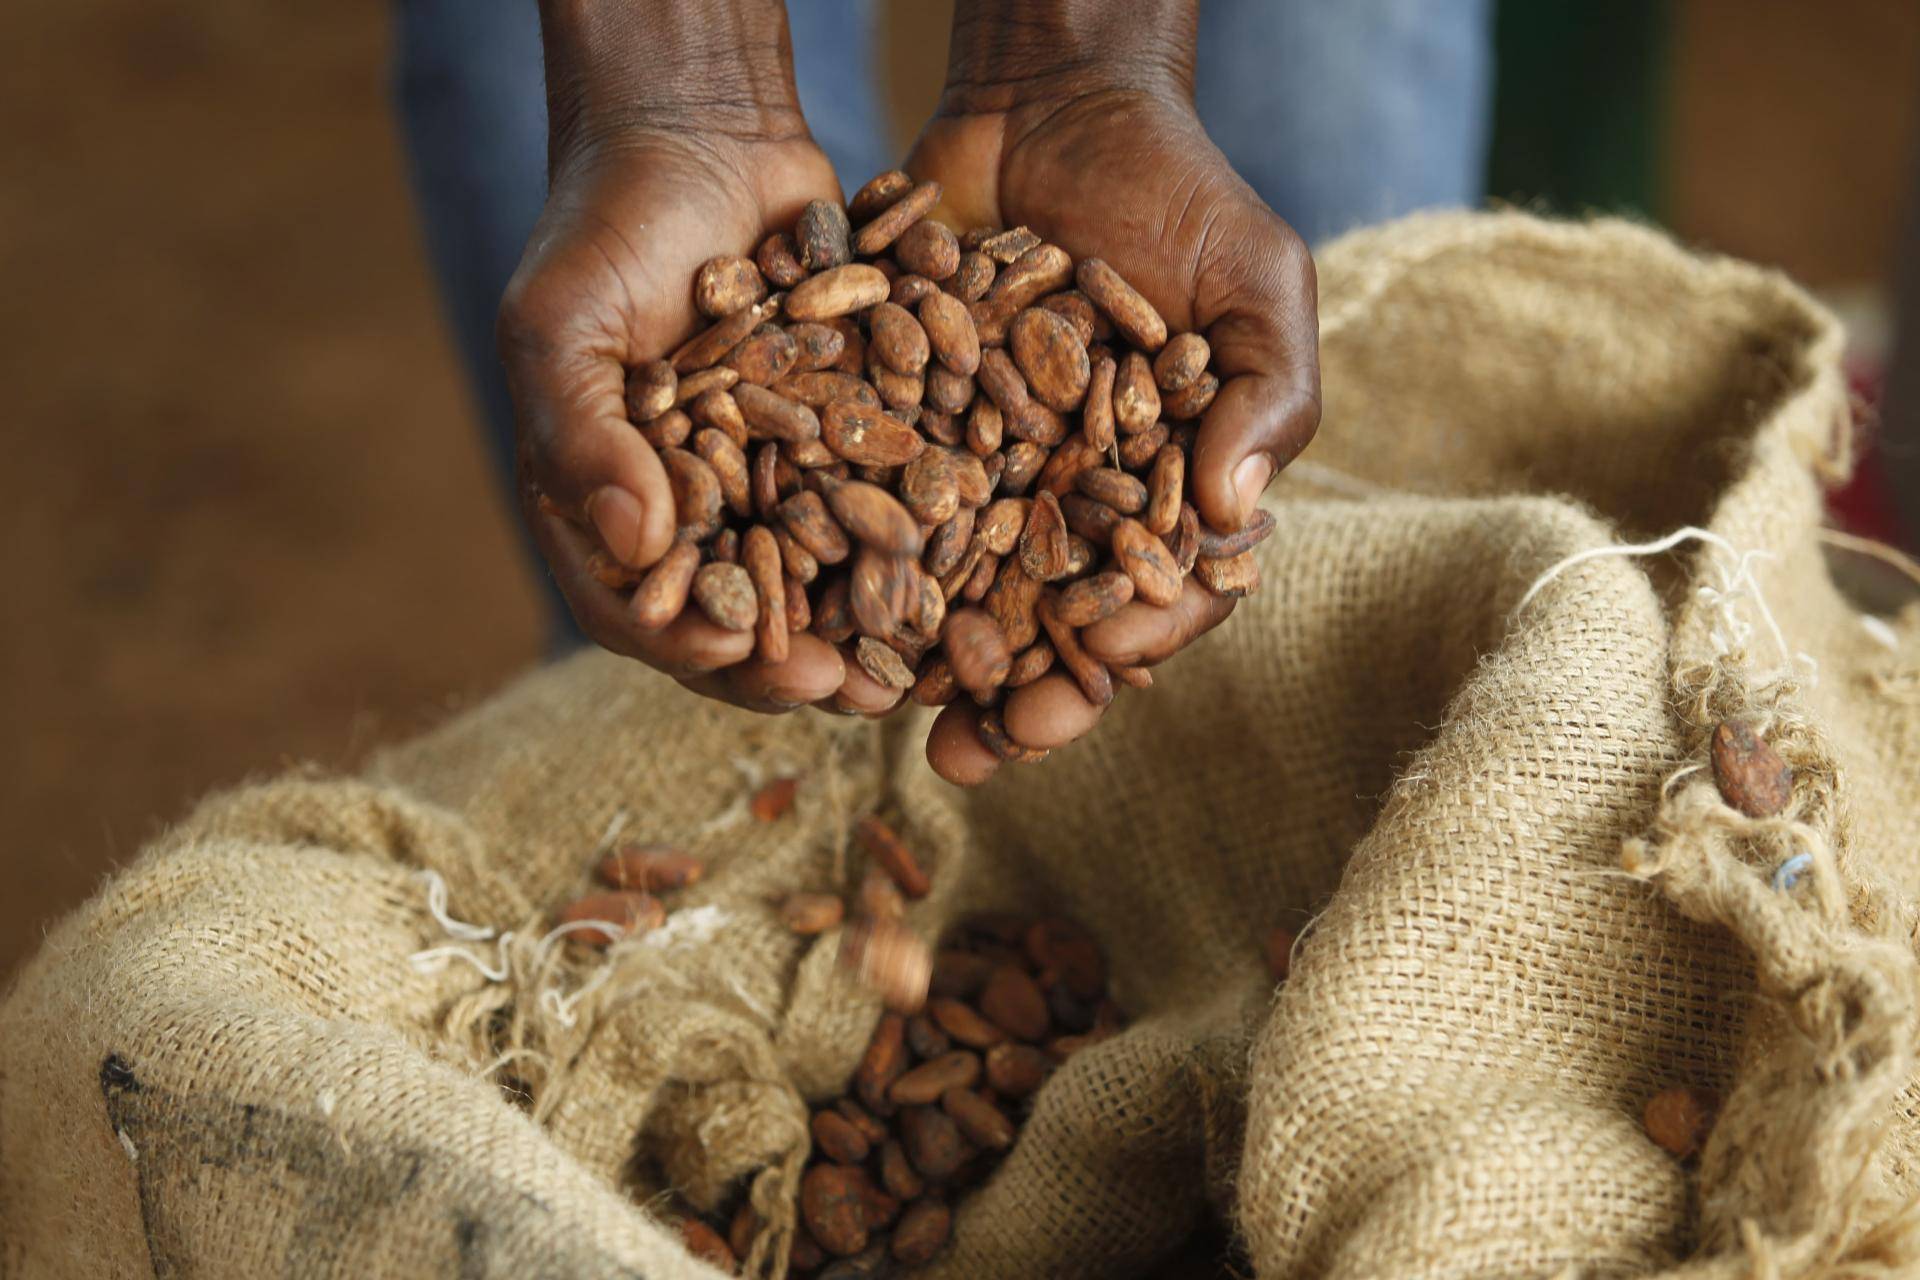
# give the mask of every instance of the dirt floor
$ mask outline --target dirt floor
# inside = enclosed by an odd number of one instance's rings
[[[0,788],[17,889],[0,897],[0,974],[34,943],[44,919],[75,901],[202,791],[297,759],[347,764],[371,744],[428,721],[536,660],[540,644],[532,583],[486,473],[422,262],[385,97],[385,6],[379,3],[160,6],[128,0],[79,0],[18,10],[11,46],[35,51],[0,77],[0,251],[7,297],[0,309],[0,382],[11,394],[4,540],[13,574],[0,687],[6,718]]]

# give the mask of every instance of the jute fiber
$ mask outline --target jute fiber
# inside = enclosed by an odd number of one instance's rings
[[[1496,215],[1423,216],[1345,238],[1321,255],[1326,426],[1276,490],[1261,592],[1140,692],[1125,692],[1093,737],[965,796],[933,780],[918,756],[922,723],[757,718],[698,701],[626,661],[589,654],[539,672],[352,778],[300,773],[218,795],[152,845],[52,934],[0,1008],[0,1264],[5,1276],[704,1277],[661,1214],[669,1189],[704,1210],[751,1198],[765,1222],[746,1271],[783,1272],[810,1105],[843,1087],[879,1011],[833,964],[838,934],[799,940],[774,915],[785,892],[856,885],[850,821],[878,808],[906,833],[937,885],[908,918],[928,938],[976,908],[1063,911],[1101,936],[1131,1028],[1072,1057],[1038,1096],[1011,1158],[963,1207],[934,1277],[1879,1277],[1916,1271],[1915,904],[1920,891],[1920,612],[1865,622],[1833,584],[1819,531],[1821,486],[1845,476],[1853,442],[1835,321],[1776,274],[1685,254],[1646,229]],[[660,932],[593,954],[548,933],[553,907],[583,890],[595,850],[621,838],[678,842],[712,861]],[[1706,761],[1715,725],[1749,716],[1797,770],[1789,812],[1752,820],[1725,804]],[[1683,1166],[1643,1133],[1646,1098],[1676,1083],[1719,1089],[1726,1105],[1698,1164]],[[760,779],[802,775],[795,812],[761,824],[743,806]],[[1301,933],[1288,983],[1271,988],[1261,942],[1275,924]],[[1211,1262],[1191,1241],[1225,1226],[1237,1256]]]

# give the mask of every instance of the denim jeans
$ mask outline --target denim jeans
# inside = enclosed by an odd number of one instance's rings
[[[1195,101],[1212,138],[1264,199],[1312,244],[1357,225],[1422,207],[1471,205],[1481,197],[1492,79],[1491,0],[1206,0],[1201,9]],[[509,494],[513,462],[513,415],[492,339],[494,312],[545,197],[545,111],[536,5],[530,0],[397,0],[396,96],[426,241],[458,347],[475,393],[504,496]],[[794,0],[789,6],[797,87],[809,125],[849,191],[893,163],[877,89],[875,0]],[[551,592],[557,635],[573,634],[565,605]]]

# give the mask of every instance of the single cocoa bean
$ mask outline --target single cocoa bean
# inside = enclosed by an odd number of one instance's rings
[[[874,216],[903,196],[913,188],[913,180],[902,170],[892,170],[877,175],[857,191],[848,202],[848,213],[852,219],[864,221]]]
[[[963,1136],[978,1147],[993,1151],[1005,1151],[1013,1145],[1016,1131],[1012,1121],[1001,1110],[985,1097],[969,1088],[952,1088],[942,1095],[941,1108],[952,1118]]]
[[[762,241],[756,253],[755,261],[763,277],[776,288],[789,289],[805,278],[806,270],[799,260],[796,247],[790,236],[783,232],[776,232]]]
[[[956,272],[944,284],[945,290],[964,304],[980,301],[990,288],[997,270],[995,262],[984,253],[974,250],[961,253]]]
[[[1167,328],[1164,320],[1146,299],[1101,258],[1087,258],[1080,263],[1075,272],[1076,283],[1092,302],[1111,319],[1116,329],[1134,346],[1148,353],[1158,352],[1167,341]]]
[[[1056,656],[1050,642],[1040,639],[1016,656],[1011,665],[1007,679],[1004,683],[1006,688],[1020,688],[1032,683],[1048,672],[1054,664]]]
[[[892,1116],[896,1110],[887,1095],[892,1083],[910,1066],[904,1039],[904,1016],[888,1012],[882,1016],[855,1072],[854,1085],[860,1100],[875,1116]]]
[[[998,273],[986,296],[987,301],[1018,309],[1027,307],[1043,296],[1064,288],[1072,278],[1073,266],[1071,258],[1057,246],[1042,243],[1035,246],[1007,265]]]
[[[876,639],[890,638],[907,623],[918,607],[920,598],[918,577],[912,573],[913,563],[908,557],[882,552],[866,546],[855,559],[851,581],[850,605],[856,627],[862,635]]]
[[[930,1106],[912,1106],[901,1109],[899,1121],[902,1143],[910,1162],[918,1173],[931,1181],[940,1182],[950,1178],[975,1154],[975,1150],[959,1131],[951,1118],[938,1108]]]
[[[1118,566],[1134,580],[1137,597],[1156,606],[1170,605],[1179,597],[1182,579],[1174,560],[1163,542],[1138,521],[1124,517],[1114,526],[1110,542]]]
[[[1275,529],[1275,518],[1271,511],[1257,507],[1238,532],[1221,534],[1203,525],[1198,530],[1198,555],[1212,559],[1227,559],[1251,549],[1266,539]]]
[[[1210,348],[1205,338],[1198,333],[1183,333],[1170,338],[1153,361],[1153,369],[1157,386],[1162,392],[1169,393],[1179,391],[1189,386],[1205,373],[1211,356]]]
[[[727,390],[715,388],[705,392],[688,405],[687,415],[703,428],[717,431],[738,448],[743,450],[749,447],[749,436],[745,421],[734,398]]]
[[[1687,1086],[1664,1089],[1648,1100],[1643,1113],[1643,1122],[1648,1135],[1656,1144],[1682,1160],[1690,1159],[1700,1151],[1712,1131],[1720,1105],[1719,1094],[1709,1089]]]
[[[679,1229],[682,1244],[693,1257],[730,1275],[737,1273],[738,1259],[727,1241],[708,1224],[696,1218],[689,1217],[680,1220]]]
[[[805,936],[817,935],[839,925],[844,917],[844,903],[836,896],[824,893],[796,892],[783,899],[779,913],[782,924],[792,932]]]
[[[1184,493],[1186,452],[1170,443],[1158,451],[1147,487],[1149,498],[1147,509],[1142,521],[1151,532],[1163,538],[1173,533],[1178,525]]]
[[[674,408],[641,425],[639,429],[644,439],[656,450],[680,446],[686,442],[692,430],[692,420],[687,412]]]
[[[1011,652],[999,628],[985,611],[975,608],[965,608],[949,613],[941,634],[942,644],[957,683],[970,693],[982,694],[1005,683],[1011,664]]]
[[[1020,564],[1028,576],[1041,582],[1050,582],[1065,576],[1068,570],[1067,531],[1063,515],[1054,494],[1042,490],[1033,502],[1019,542]]]
[[[883,403],[894,409],[904,418],[910,418],[917,413],[925,391],[924,373],[903,374],[887,364],[870,343],[865,373],[867,378],[877,390]]]
[[[635,890],[655,894],[681,889],[697,883],[704,875],[705,863],[675,846],[628,844],[608,853],[596,864],[595,876],[603,883],[615,888]]]
[[[1001,630],[1010,651],[1017,651],[1032,643],[1039,631],[1040,621],[1038,613],[1043,583],[1027,574],[1018,557],[1007,557],[1001,564],[992,586],[986,593],[984,601],[988,613]]]
[[[1137,435],[1153,428],[1158,421],[1162,406],[1147,358],[1138,351],[1128,351],[1119,361],[1113,393],[1113,414],[1118,430],[1125,435]]]
[[[799,353],[797,344],[781,327],[770,323],[762,323],[724,359],[723,366],[735,370],[742,382],[766,387],[787,374],[797,362]]]
[[[882,407],[880,397],[873,387],[857,376],[833,368],[805,373],[792,373],[772,384],[770,391],[819,411],[836,400],[852,400],[875,409]]]
[[[787,628],[789,636],[807,633],[811,626],[811,605],[808,599],[804,583],[790,573],[785,576],[785,596]],[[776,532],[777,537],[785,531]]]
[[[784,312],[789,319],[800,321],[818,321],[852,314],[886,300],[891,290],[891,283],[883,272],[874,266],[851,262],[810,277],[794,287],[785,298]]]
[[[752,306],[767,296],[767,286],[753,260],[738,256],[724,255],[710,259],[699,268],[695,280],[695,304],[702,314],[715,318],[722,318]]]
[[[1023,225],[1007,230],[989,233],[979,240],[978,249],[992,261],[1006,266],[1016,261],[1023,255],[1041,244],[1039,236]]]
[[[1123,515],[1136,516],[1147,507],[1149,499],[1148,487],[1137,478],[1112,467],[1092,467],[1078,473],[1074,479],[1075,488],[1082,494],[1104,504]]]
[[[815,199],[807,204],[798,218],[793,236],[801,265],[810,271],[823,272],[850,263],[852,256],[850,241],[851,228],[847,212],[835,202]]]
[[[1121,514],[1106,504],[1092,500],[1081,494],[1075,493],[1062,496],[1059,501],[1069,531],[1098,546],[1109,545],[1113,527],[1119,522]]]
[[[1121,436],[1116,447],[1122,466],[1134,470],[1142,470],[1148,468],[1159,450],[1169,442],[1170,433],[1167,424],[1158,423],[1146,431],[1138,434]]]
[[[874,255],[884,250],[912,225],[919,220],[938,202],[942,188],[938,182],[929,181],[920,183],[891,203],[853,235],[853,248],[860,255]]]
[[[643,423],[655,419],[673,407],[676,402],[677,376],[671,364],[663,360],[652,360],[630,371],[627,378],[625,396],[628,415],[634,423]]]
[[[1001,447],[1004,437],[1004,417],[997,406],[986,396],[976,396],[968,415],[966,442],[969,449],[975,456],[983,458],[992,454]]]
[[[799,779],[794,777],[784,777],[768,781],[756,790],[748,805],[753,817],[763,823],[775,821],[790,811],[797,797]]]
[[[820,434],[820,420],[810,407],[788,399],[768,388],[741,382],[733,388],[734,398],[747,425],[750,437],[756,439],[772,439],[791,444],[817,440]]]
[[[978,370],[982,356],[979,338],[965,304],[945,293],[932,293],[918,303],[918,320],[921,331],[932,353],[952,372],[970,377]]]
[[[1032,307],[1019,313],[1009,324],[1008,339],[1014,359],[1032,395],[1049,408],[1063,412],[1079,408],[1089,386],[1090,364],[1085,347],[1066,318],[1045,308]]]
[[[1210,372],[1204,372],[1184,388],[1167,393],[1161,397],[1161,410],[1169,418],[1179,420],[1192,420],[1200,418],[1210,406],[1220,389],[1220,380]]]
[[[865,406],[852,400],[839,400],[828,405],[820,418],[822,442],[838,456],[856,465],[879,466],[899,466],[919,457],[926,449],[926,441],[911,428],[882,411]]]
[[[742,561],[752,581],[757,600],[756,652],[760,659],[769,663],[785,662],[789,654],[784,571],[779,549],[771,531],[762,525],[752,525],[746,531],[742,540]]]
[[[959,1043],[975,1049],[987,1049],[1008,1039],[1006,1031],[983,1016],[971,1006],[958,999],[949,997],[934,997],[927,1002],[928,1013],[943,1032]]]
[[[1055,599],[1040,600],[1037,610],[1038,621],[1045,629],[1059,660],[1074,678],[1085,698],[1096,707],[1111,703],[1114,693],[1111,674],[1106,666],[1088,654],[1080,643],[1075,628],[1059,620]]]
[[[777,512],[786,529],[822,565],[840,564],[850,553],[851,545],[846,532],[832,515],[825,500],[817,493],[804,491],[786,499],[779,504]]]
[[[1223,598],[1241,598],[1257,589],[1260,579],[1258,564],[1252,552],[1243,552],[1238,555],[1227,559],[1198,558],[1194,564],[1193,575],[1210,593]]]
[[[895,372],[905,375],[918,375],[924,370],[930,357],[929,336],[912,314],[899,304],[889,301],[874,306],[867,314],[870,337],[870,351]]]
[[[891,1195],[904,1202],[916,1201],[926,1192],[925,1180],[914,1169],[901,1143],[890,1136],[880,1147],[879,1171],[881,1184]]]
[[[965,1050],[954,1050],[912,1068],[895,1080],[889,1091],[890,1100],[901,1106],[931,1105],[938,1102],[946,1091],[953,1088],[970,1088],[980,1077],[982,1066],[979,1055]]]
[[[1079,473],[1102,464],[1103,456],[1081,435],[1066,441],[1049,456],[1035,481],[1037,488],[1053,493],[1058,498],[1074,491]]]
[[[856,659],[861,669],[875,681],[889,688],[900,690],[911,688],[915,677],[892,648],[871,637],[862,637],[856,644]]]
[[[891,1238],[890,1249],[892,1257],[904,1266],[914,1267],[921,1266],[932,1260],[945,1246],[951,1234],[951,1211],[943,1202],[923,1198],[915,1202],[904,1213]]]
[[[864,1198],[859,1184],[847,1167],[833,1164],[820,1164],[808,1169],[802,1178],[800,1193],[801,1214],[811,1235],[828,1253],[843,1257],[857,1254],[867,1247],[868,1235]]]
[[[852,1123],[835,1111],[819,1111],[812,1116],[811,1131],[815,1148],[833,1162],[844,1165],[858,1165],[866,1160],[870,1149],[868,1140]]]
[[[679,405],[688,406],[714,390],[725,391],[737,384],[739,380],[738,372],[730,367],[719,365],[683,374],[676,385],[675,397]]]
[[[843,643],[852,637],[856,629],[851,607],[851,581],[845,577],[839,577],[828,583],[814,612],[813,633],[832,644]]]
[[[658,899],[650,894],[628,890],[587,894],[566,905],[557,915],[556,925],[580,926],[569,931],[567,940],[591,947],[603,948],[625,937],[646,933],[665,924],[666,910]]]
[[[1029,403],[1029,391],[1019,370],[1012,359],[1003,349],[995,348],[983,352],[976,376],[979,390],[993,401],[1007,419],[1017,419]]]
[[[1132,599],[1135,591],[1133,580],[1123,572],[1107,571],[1070,583],[1061,589],[1055,607],[1055,614],[1065,626],[1084,628],[1111,616]]]
[[[901,1013],[915,1012],[924,1005],[931,971],[931,957],[924,943],[904,926],[891,920],[858,921],[843,932],[839,959],[842,966],[852,971],[858,980],[878,993],[887,1009]]]
[[[1113,398],[1118,366],[1110,355],[1103,354],[1091,362],[1089,383],[1083,403],[1082,429],[1089,446],[1097,452],[1104,453],[1114,445],[1116,436]]]
[[[957,445],[965,439],[964,426],[957,416],[965,413],[974,402],[976,395],[975,383],[970,376],[953,372],[942,364],[936,363],[929,366],[925,373],[925,408],[939,413],[944,430],[938,432],[924,422],[922,430],[942,444]]]
[[[819,561],[783,526],[773,528],[773,534],[780,553],[784,571],[789,578],[803,586],[810,584],[817,579],[819,572]]]
[[[764,320],[769,318],[770,309],[764,303],[731,314],[717,322],[678,348],[669,358],[671,365],[683,379],[690,373],[705,370],[717,364]],[[684,403],[690,396],[679,394],[678,402]]]
[[[861,847],[874,862],[885,870],[908,898],[916,900],[925,897],[931,888],[931,881],[917,859],[892,826],[875,815],[865,815],[856,822],[854,834]]]
[[[878,486],[858,481],[826,481],[822,488],[827,505],[840,526],[858,540],[879,551],[902,556],[918,556],[923,548],[923,539],[917,522],[898,500]]]
[[[1018,1039],[1036,1041],[1046,1036],[1049,1018],[1045,997],[1031,976],[1015,965],[1002,965],[993,972],[979,998],[979,1010],[990,1020]]]
[[[945,281],[958,269],[961,253],[957,237],[946,226],[934,221],[924,219],[907,228],[894,243],[893,256],[903,269],[936,281]]]
[[[984,1062],[985,1078],[995,1092],[1005,1097],[1019,1099],[1036,1093],[1051,1073],[1052,1063],[1045,1053],[1034,1047],[1009,1041],[987,1049]]]
[[[1719,791],[1728,804],[1751,818],[1777,817],[1791,806],[1794,772],[1777,750],[1757,734],[1750,720],[1735,717],[1719,724],[1712,734],[1709,753],[1712,770]]]
[[[752,511],[747,458],[724,431],[710,427],[698,432],[693,441],[695,454],[705,462],[716,476],[724,502],[736,515],[747,517]]]
[[[826,324],[810,322],[788,324],[785,331],[794,344],[795,356],[792,366],[793,373],[809,373],[827,370],[839,359],[845,348],[845,339],[840,331]]]
[[[909,693],[910,699],[918,705],[930,707],[944,706],[956,699],[960,690],[950,664],[944,656],[936,656],[924,662],[919,670],[914,687]]]
[[[726,630],[743,632],[753,629],[758,610],[752,579],[746,570],[737,564],[714,562],[699,567],[692,580],[691,595],[705,616],[716,625]]]
[[[959,506],[956,480],[953,488],[955,509],[949,518],[937,525],[928,539],[922,565],[937,578],[943,578],[958,565],[974,535],[977,516],[973,509]],[[918,519],[939,509],[937,505],[929,503],[923,494],[907,498],[909,508]],[[903,483],[922,484],[903,476]],[[948,479],[952,478],[951,465],[947,463]],[[925,457],[934,457],[937,451],[930,451]]]
[[[911,309],[927,296],[941,292],[937,284],[924,276],[916,274],[903,274],[895,280],[889,296],[889,302],[900,307]]]
[[[1084,294],[1076,289],[1051,295],[1040,300],[1039,306],[1059,316],[1072,327],[1076,341],[1084,348],[1094,341],[1098,325],[1098,313]]]
[[[700,567],[700,553],[698,547],[687,541],[676,541],[643,578],[630,606],[632,618],[640,628],[651,631],[665,627],[680,615],[684,608],[697,571]]]

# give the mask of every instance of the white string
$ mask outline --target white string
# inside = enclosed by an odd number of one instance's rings
[[[457,939],[479,941],[493,937],[495,930],[490,926],[466,923],[453,918],[448,911],[449,890],[444,878],[436,871],[428,869],[418,872],[416,877],[426,884],[429,911],[435,921],[449,936]]]
[[[1713,566],[1721,579],[1718,587],[1703,583],[1696,591],[1701,603],[1713,611],[1718,622],[1711,635],[1722,657],[1745,644],[1752,631],[1732,607],[1742,596],[1751,600],[1784,662],[1790,667],[1799,662],[1812,669],[1815,664],[1811,656],[1791,650],[1753,574],[1754,561],[1775,559],[1772,553],[1759,549],[1742,553],[1722,536],[1696,526],[1686,526],[1652,542],[1588,548],[1565,557],[1534,580],[1516,607],[1516,613],[1532,601],[1546,585],[1572,566],[1606,557],[1637,557],[1664,553],[1688,541],[1702,541],[1734,558],[1737,568],[1730,574],[1722,563]]]
[[[448,944],[415,952],[407,958],[416,971],[426,973],[437,971],[449,960],[460,960],[470,964],[488,981],[498,983],[506,980],[511,971],[508,949],[515,936],[514,931],[507,931],[498,937],[496,963],[490,967],[481,956],[458,944]]]
[[[1895,651],[1899,650],[1899,640],[1897,632],[1889,623],[1880,617],[1868,614],[1860,614],[1859,619],[1860,624],[1870,637],[1889,650]]]

